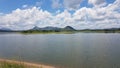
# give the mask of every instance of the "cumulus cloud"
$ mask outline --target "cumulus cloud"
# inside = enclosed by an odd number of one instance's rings
[[[63,0],[63,2],[60,2],[60,0],[52,0],[52,8],[56,9],[57,8],[63,7],[68,10],[74,10],[79,9],[80,5],[80,3],[84,0]]]
[[[55,9],[59,8],[63,5],[60,3],[60,0],[52,0],[52,8]]]
[[[25,27],[27,26],[31,26],[28,28],[30,28],[36,24],[36,22],[40,21],[41,20],[45,20],[45,19],[50,17],[48,16],[51,16],[49,12],[45,11],[44,11],[41,9],[35,7],[27,9],[21,10],[23,9],[17,9],[13,11],[12,12],[12,13],[4,15],[5,16],[0,16],[0,22],[1,20],[0,25],[6,26],[4,25],[10,25],[12,27],[18,27],[15,29],[22,29],[20,28],[29,29]]]
[[[82,0],[64,0],[64,4],[63,2],[65,8],[69,10],[74,10],[79,8],[80,6],[80,2],[81,4]]]
[[[38,1],[40,2],[36,2],[35,6],[40,7],[42,5],[42,1]]]
[[[118,11],[119,7],[117,6],[120,6],[119,2],[117,1],[119,0],[117,0],[112,4],[107,5],[109,6],[103,7],[98,7],[88,8],[84,7],[78,10],[74,13],[74,19],[77,23],[78,22],[85,22],[81,24],[81,23],[79,24],[84,26],[81,27],[85,26],[87,28],[98,28],[96,29],[105,28],[115,28],[120,27],[120,21],[119,23],[120,19],[119,20],[120,16],[120,12]]]
[[[35,4],[31,5],[26,4],[22,5],[22,8],[25,9],[35,7],[41,7],[43,3],[44,0],[40,0],[42,1],[37,1]]]
[[[0,14],[0,27],[6,27],[14,29],[29,29],[37,25],[37,26],[41,27],[50,26],[59,27],[72,26],[77,29],[95,29],[112,28],[116,28],[120,27],[120,8],[119,10],[120,5],[120,1],[118,0],[115,1],[115,2],[104,7],[96,7],[90,8],[84,7],[80,8],[77,10],[72,14],[67,9],[62,12],[58,11],[55,15],[47,11],[40,9],[42,8],[35,7],[23,9],[19,9],[19,8],[15,10],[8,14]]]
[[[95,6],[102,6],[106,5],[106,4],[105,0],[88,0],[88,3],[93,4]]]
[[[22,8],[27,8],[29,6],[25,4],[25,5],[22,6]]]

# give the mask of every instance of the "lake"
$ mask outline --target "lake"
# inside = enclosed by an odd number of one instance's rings
[[[3,33],[1,34],[0,35],[0,58],[4,58],[21,60],[38,63],[41,63],[56,66],[63,68],[120,68],[120,34],[118,33],[84,33],[66,34],[21,34],[13,33],[9,34]]]

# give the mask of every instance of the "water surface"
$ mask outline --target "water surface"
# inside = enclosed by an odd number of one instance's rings
[[[20,34],[16,34],[12,33],[14,34],[0,34],[0,57],[3,58],[14,59],[18,59],[18,58],[23,60],[32,62],[48,64],[57,66],[61,66],[61,68],[120,68],[120,34],[116,33],[104,34],[106,33],[85,33],[67,34],[26,34],[28,35]]]

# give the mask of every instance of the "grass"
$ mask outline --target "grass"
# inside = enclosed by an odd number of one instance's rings
[[[53,68],[55,67],[51,66],[41,64],[37,64],[26,62],[19,61],[11,60],[4,59],[0,59],[0,68]]]
[[[4,61],[0,62],[0,68],[25,68],[24,64],[20,63],[19,64],[17,63],[12,63]]]

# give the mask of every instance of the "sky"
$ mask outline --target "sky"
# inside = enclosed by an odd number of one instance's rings
[[[76,29],[97,29],[114,28],[120,28],[120,0],[0,0],[0,28],[7,28],[17,30],[31,29],[32,28],[35,26],[42,27],[51,26],[56,27],[60,27],[62,28],[66,26],[71,26],[75,28]]]

